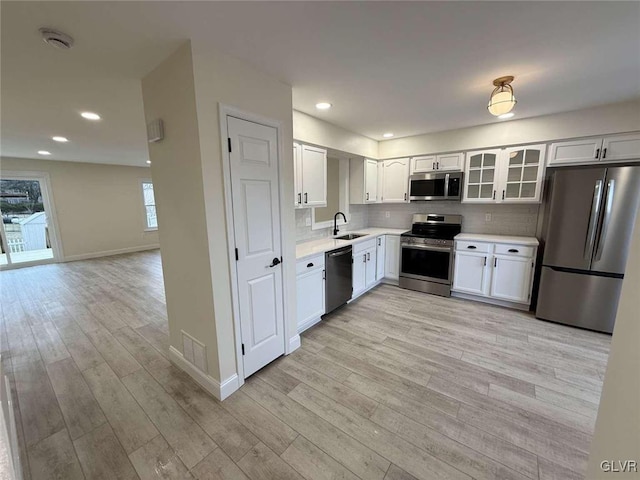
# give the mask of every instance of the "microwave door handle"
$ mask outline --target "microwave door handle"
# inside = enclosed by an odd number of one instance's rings
[[[450,174],[448,173],[446,174],[445,174],[444,193],[444,197],[445,199],[449,197],[449,184]]]
[[[597,221],[599,217],[602,193],[602,188],[603,180],[597,180],[594,187],[590,217],[585,242],[583,256],[585,260],[591,260],[597,228]]]
[[[596,249],[596,255],[595,260],[597,261],[601,259],[605,243],[611,216],[615,186],[615,180],[611,179],[607,182],[606,192],[605,195],[604,212],[602,224]]]

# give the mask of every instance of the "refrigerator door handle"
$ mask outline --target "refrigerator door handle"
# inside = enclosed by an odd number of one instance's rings
[[[596,250],[596,261],[601,259],[605,243],[613,205],[613,200],[615,188],[615,180],[610,179],[607,184],[604,207],[604,214],[600,233]]]
[[[603,180],[597,180],[595,184],[593,196],[590,216],[585,243],[583,255],[585,260],[591,260],[597,228],[597,222],[599,217],[601,202]]]

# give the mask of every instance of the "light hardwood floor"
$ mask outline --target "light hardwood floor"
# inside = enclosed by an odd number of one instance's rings
[[[109,478],[286,479],[565,479],[583,478],[611,337],[535,320],[530,314],[456,299],[431,296],[382,285],[330,316],[302,336],[302,349],[278,360],[249,378],[243,387],[222,403],[212,398],[167,360],[168,332],[159,252],[149,252],[101,259],[0,272],[2,362],[12,386],[26,478],[95,479]]]

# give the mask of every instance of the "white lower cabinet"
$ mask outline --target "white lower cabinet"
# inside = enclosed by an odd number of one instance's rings
[[[500,237],[491,235],[478,235],[480,241],[476,241],[468,234],[463,234],[465,239],[455,240],[454,274],[452,291],[455,296],[470,296],[487,302],[513,306],[523,309],[528,309],[531,298],[532,282],[537,250],[537,242],[536,238],[520,237],[506,237],[504,243],[500,241]]]
[[[382,235],[377,237],[376,254],[376,281],[379,281],[383,279],[385,275],[385,256],[386,236]]]
[[[488,288],[490,272],[488,265],[489,260],[487,254],[479,253],[469,253],[465,251],[455,253],[454,281],[453,288],[459,291],[479,295],[488,295],[489,291]]]
[[[496,298],[520,303],[524,303],[530,300],[532,273],[534,264],[532,258],[522,257],[508,257],[500,255],[496,255],[493,259],[493,272],[490,296]]]
[[[363,242],[354,244],[353,249],[353,299],[376,284],[377,280],[377,267],[376,263],[377,241],[377,237]]]
[[[385,242],[385,270],[384,277],[388,279],[396,281],[399,280],[400,266],[400,235],[386,235]]]
[[[296,278],[297,292],[297,319],[298,333],[300,333],[313,325],[319,321],[321,316],[325,313],[325,303],[324,254],[298,261],[296,267],[297,274]]]

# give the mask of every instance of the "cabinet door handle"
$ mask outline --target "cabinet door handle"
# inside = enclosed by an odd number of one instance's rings
[[[378,238],[378,246],[381,246],[381,238]]]
[[[302,202],[302,194],[300,193],[298,193],[298,204],[301,204]]]
[[[368,202],[369,198],[369,194],[367,191],[366,195],[366,199]]]
[[[436,170],[436,166],[434,161],[432,165],[432,170]]]
[[[466,247],[469,249],[477,249],[477,247],[473,245],[470,245]]]
[[[497,199],[496,198],[496,190],[494,190],[493,193],[493,200]]]
[[[494,260],[494,267],[497,267],[497,257],[495,257]]]
[[[604,148],[603,150],[602,159],[605,159],[606,158],[607,148]]]
[[[308,203],[308,193],[306,193],[304,194],[305,200],[304,204],[305,202],[305,204]]]
[[[310,268],[314,266],[315,265],[311,262],[307,264],[307,268]]]
[[[484,265],[482,266],[486,266],[487,262],[487,258],[485,255],[484,260]]]
[[[509,249],[508,252],[513,253],[519,253],[519,250],[517,249]]]
[[[505,198],[505,190],[503,190],[502,195],[502,200],[506,199]]]
[[[407,193],[404,193],[404,201],[408,200],[407,199]]]
[[[366,261],[367,258],[365,253],[363,256],[363,263],[366,263],[367,259]]]
[[[439,162],[436,162],[436,169],[439,169]]]
[[[367,261],[370,261],[370,254],[368,251],[367,256]]]
[[[600,155],[600,149],[599,147],[596,151],[595,155],[595,159],[598,159]]]

